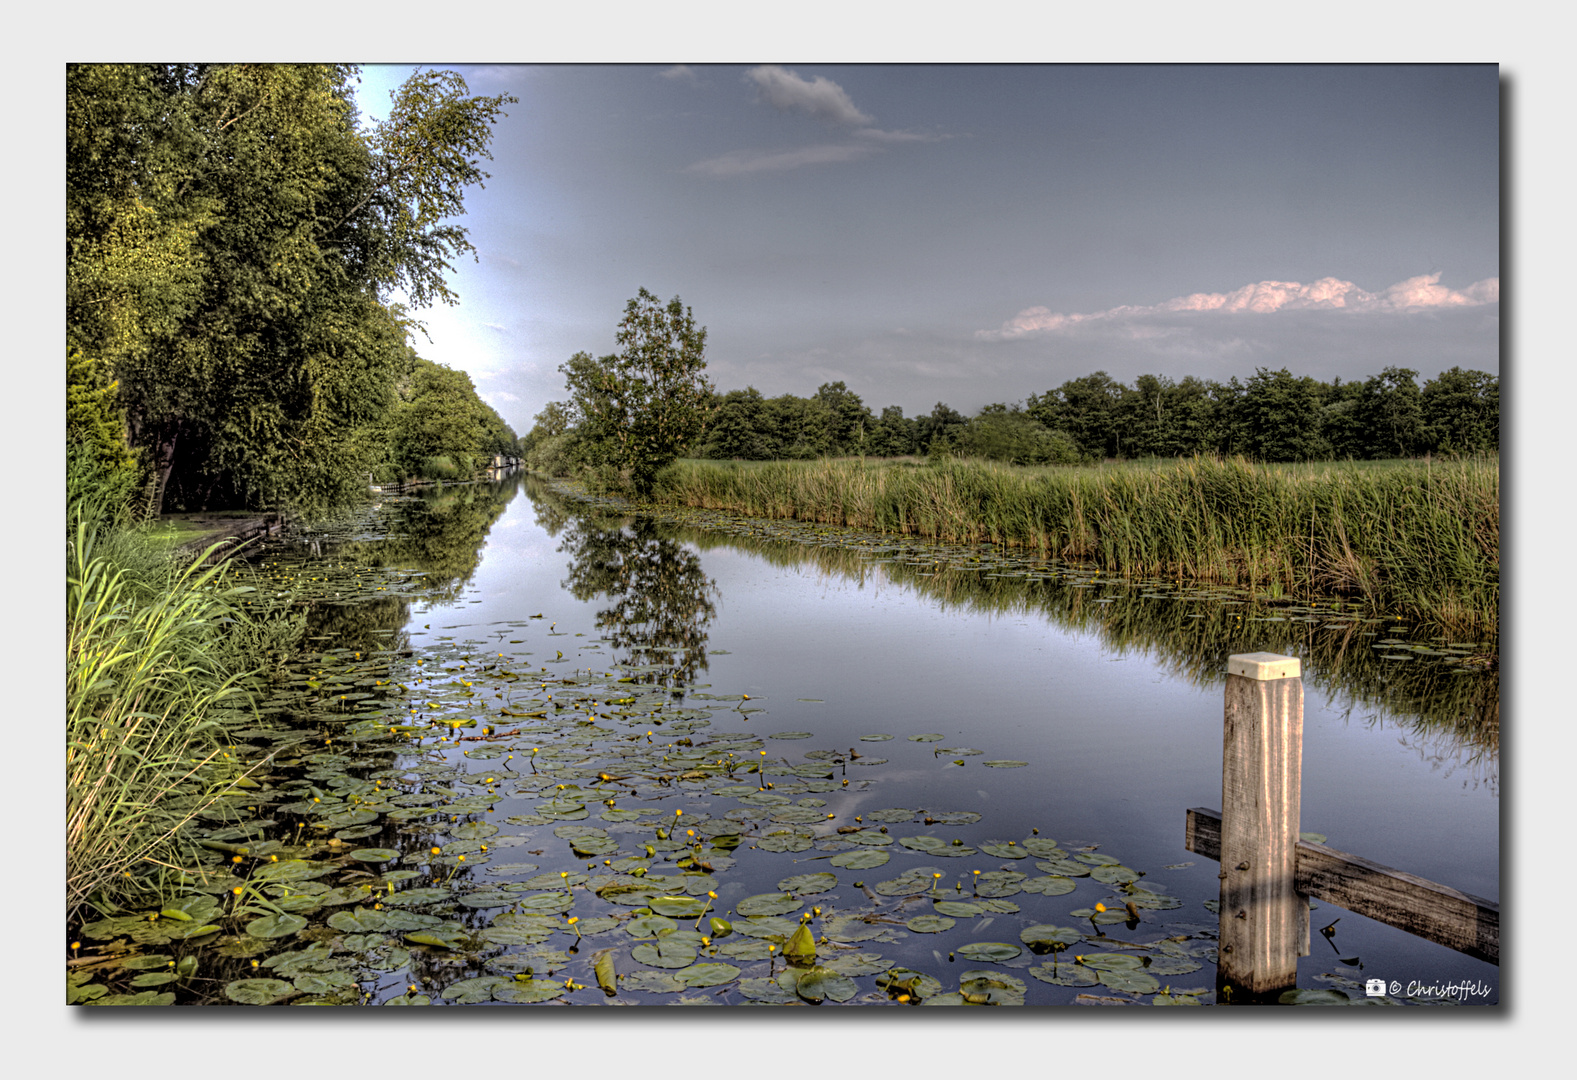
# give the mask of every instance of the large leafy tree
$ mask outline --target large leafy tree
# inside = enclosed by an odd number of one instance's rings
[[[703,430],[715,393],[705,374],[705,327],[696,326],[692,312],[677,296],[665,305],[643,287],[627,305],[615,337],[621,351],[597,360],[581,352],[559,369],[566,375],[577,422],[594,463],[608,463],[626,474],[638,494],[649,495],[656,473],[691,446]]]
[[[388,302],[396,288],[418,305],[455,301],[443,278],[452,258],[472,251],[463,229],[448,221],[462,210],[464,188],[485,178],[478,165],[507,97],[471,98],[453,72],[418,73],[396,93],[389,120],[364,131],[350,97],[356,69],[338,65],[83,65],[67,70],[67,343],[104,362],[118,380],[132,444],[150,453],[165,491],[172,482],[188,504],[213,498],[316,503],[343,499],[380,453],[396,380],[407,370],[406,321]]]
[[[1499,450],[1499,379],[1486,373],[1453,367],[1425,383],[1420,395],[1425,423],[1431,447],[1449,453],[1473,453]]]

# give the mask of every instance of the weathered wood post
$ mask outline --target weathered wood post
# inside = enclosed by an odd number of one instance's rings
[[[1296,985],[1297,958],[1308,953],[1308,904],[1296,888],[1297,844],[1299,839],[1303,692],[1299,659],[1266,652],[1230,655],[1225,689],[1218,973],[1218,1001],[1262,1001]]]

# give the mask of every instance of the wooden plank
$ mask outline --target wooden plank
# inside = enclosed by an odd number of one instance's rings
[[[1325,845],[1300,840],[1297,845],[1297,891],[1496,965],[1499,960],[1499,904]],[[1221,814],[1208,808],[1191,808],[1186,813],[1185,844],[1190,852],[1219,861]]]
[[[1230,657],[1225,686],[1222,791],[1219,971],[1226,984],[1254,996],[1275,993],[1296,985],[1298,958],[1308,939],[1307,898],[1299,894],[1295,883],[1301,804],[1302,686],[1297,659],[1260,652]]]
[[[1298,845],[1298,875],[1300,891],[1482,960],[1499,965],[1499,904],[1324,845],[1301,840]]]

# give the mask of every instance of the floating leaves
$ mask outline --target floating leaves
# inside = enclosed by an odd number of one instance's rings
[[[305,929],[309,920],[299,915],[286,913],[265,916],[248,922],[245,927],[247,934],[255,938],[267,940],[285,937]]]
[[[245,1005],[267,1005],[295,991],[293,984],[277,979],[244,979],[232,981],[225,986],[224,994],[229,1000]]]
[[[838,878],[830,873],[814,873],[794,876],[778,881],[776,887],[783,892],[805,895],[827,892],[838,885]]]
[[[976,962],[986,962],[1001,963],[1013,959],[1021,954],[1022,950],[1019,946],[1001,942],[971,942],[958,947],[956,952],[959,957]],[[1020,988],[1021,994],[1023,989],[1021,983]]]

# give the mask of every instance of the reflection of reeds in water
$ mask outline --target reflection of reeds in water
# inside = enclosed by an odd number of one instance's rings
[[[996,616],[1037,614],[1067,628],[1098,634],[1108,647],[1140,655],[1201,688],[1221,685],[1229,654],[1263,650],[1301,657],[1306,679],[1345,711],[1378,710],[1388,714],[1385,726],[1406,730],[1409,742],[1444,767],[1468,769],[1472,778],[1495,786],[1498,774],[1499,670],[1469,670],[1459,661],[1374,646],[1400,624],[1321,607],[1254,602],[1245,591],[1177,587],[1176,583],[1109,581],[1079,568],[1020,564],[1016,573],[1001,563],[982,568],[957,564],[970,553],[909,542],[901,553],[916,560],[873,562],[869,547],[881,538],[852,538],[850,546],[822,546],[775,538],[683,529],[683,538],[703,548],[731,545],[781,566],[811,566],[864,584],[874,576],[911,589],[947,608]],[[826,540],[826,531],[806,532],[806,539]],[[1407,660],[1383,660],[1381,655],[1409,655]],[[1142,594],[1157,588],[1168,590],[1164,596]],[[999,566],[1006,576],[986,576]]]
[[[1499,544],[1498,460],[1264,466],[1203,458],[1165,464],[1076,469],[1026,469],[970,461],[918,467],[852,459],[772,463],[680,462],[661,475],[658,498],[673,505],[874,530],[950,542],[1002,544],[1129,575],[1182,577],[1192,581],[1265,588],[1291,596],[1339,595],[1363,599],[1373,607],[1475,636],[1494,635],[1498,626]]]

